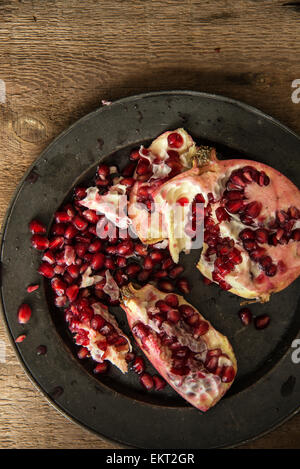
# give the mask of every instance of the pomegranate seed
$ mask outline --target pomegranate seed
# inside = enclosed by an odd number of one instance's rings
[[[177,200],[177,204],[179,204],[181,206],[187,205],[189,203],[189,199],[186,197],[182,197]]]
[[[143,386],[148,390],[150,390],[152,389],[154,385],[154,381],[153,379],[148,373],[145,373],[140,377],[140,381]]]
[[[199,315],[196,313],[186,318],[185,319],[188,324],[192,327],[194,327],[198,326],[200,320],[199,319]]]
[[[222,382],[227,383],[232,382],[235,376],[235,371],[233,367],[231,366],[225,366],[223,370],[221,376],[221,378]]]
[[[144,269],[147,270],[152,270],[154,266],[154,263],[151,257],[150,256],[146,256],[144,260]]]
[[[136,161],[140,159],[140,154],[138,149],[134,150],[132,150],[130,154],[130,159],[134,161]]]
[[[177,295],[174,294],[170,294],[165,297],[165,301],[167,304],[168,305],[174,308],[177,308],[179,304],[179,301]]]
[[[135,162],[131,162],[126,165],[122,172],[122,176],[125,178],[130,177],[132,176],[134,172],[136,167],[136,163]]]
[[[124,185],[128,187],[132,187],[135,183],[135,179],[132,177],[129,177],[122,179],[120,182],[121,185]]]
[[[88,209],[89,210],[85,210],[82,214],[84,218],[88,221],[93,224],[96,224],[99,220],[100,218],[94,210]]]
[[[169,274],[170,278],[174,279],[178,277],[184,270],[184,267],[180,265],[179,265],[175,267],[169,271]]]
[[[38,270],[38,274],[39,273],[47,278],[52,278],[54,275],[54,268],[47,262],[42,262]]]
[[[276,275],[277,271],[277,266],[275,264],[271,264],[271,265],[267,267],[265,271],[267,276],[272,277]]]
[[[93,372],[96,374],[103,373],[107,372],[108,368],[108,362],[106,361],[102,363],[98,363],[96,367],[94,368]]]
[[[131,240],[127,240],[122,242],[117,246],[117,251],[119,255],[126,256],[131,255],[133,252],[133,244]]]
[[[187,279],[183,278],[182,278],[178,280],[177,281],[176,286],[182,293],[186,294],[190,293],[190,287]]]
[[[67,286],[61,279],[57,278],[53,278],[51,281],[51,286],[57,296],[63,296],[65,293]]]
[[[80,272],[80,267],[78,265],[74,265],[74,264],[69,266],[68,265],[67,270],[70,276],[74,279],[78,277]]]
[[[153,378],[154,383],[154,387],[156,391],[160,391],[160,390],[164,389],[167,383],[160,376],[154,375]]]
[[[31,309],[29,305],[24,303],[24,304],[21,305],[18,310],[18,322],[21,324],[26,324],[29,320],[31,316]]]
[[[216,210],[216,216],[219,222],[221,223],[223,221],[229,221],[231,218],[224,208],[222,207],[218,207]]]
[[[295,207],[290,207],[288,210],[288,216],[289,214],[290,218],[295,219],[299,219],[300,217],[300,211]]]
[[[29,228],[32,234],[45,234],[46,232],[46,228],[39,220],[33,219],[29,224]]]
[[[156,263],[157,262],[161,262],[164,257],[164,256],[163,252],[159,251],[152,251],[150,254],[151,259]]]
[[[218,365],[218,356],[213,356],[210,358],[209,356],[208,359],[205,363],[205,366],[208,371],[214,373]]]
[[[48,249],[49,245],[49,239],[44,236],[38,234],[34,234],[31,239],[31,243],[34,248],[38,250],[44,250]]]
[[[295,241],[300,241],[300,229],[296,229],[292,231],[291,238]]]
[[[99,315],[95,315],[91,320],[90,326],[91,324],[92,329],[99,331],[104,325],[105,324],[105,320]]]
[[[96,342],[97,347],[102,351],[106,351],[108,346],[108,343],[106,339],[102,340],[100,340]]]
[[[166,292],[173,292],[174,290],[174,284],[173,286],[172,282],[166,280],[162,280],[158,282],[158,288],[163,291]]]
[[[288,269],[285,263],[281,260],[279,260],[277,265],[278,269],[281,273],[283,273],[287,272]]]
[[[145,368],[145,366],[144,361],[142,357],[138,356],[139,357],[136,357],[132,366],[132,369],[138,374],[142,374],[144,372]]]
[[[140,176],[146,175],[149,171],[150,164],[148,160],[142,159],[140,159],[136,169],[136,173]]]
[[[179,310],[182,315],[187,318],[190,317],[196,313],[195,309],[191,306],[186,304],[183,304],[179,306]]]
[[[73,223],[76,228],[80,231],[84,231],[88,226],[88,225],[87,221],[82,218],[78,216],[75,216],[73,220]]]
[[[67,297],[65,296],[56,296],[54,302],[56,307],[60,308],[65,306],[67,302]]]
[[[250,202],[249,204],[245,206],[244,211],[244,215],[248,216],[252,218],[257,218],[260,213],[262,208],[262,204],[259,202],[253,201],[255,202]]]
[[[269,325],[270,321],[270,316],[266,315],[268,314],[264,314],[259,316],[258,316],[254,319],[254,323],[257,330],[258,328],[258,330],[266,328]]]
[[[168,135],[168,143],[169,147],[174,148],[179,148],[183,145],[184,141],[182,136],[178,133],[177,132],[173,132]]]
[[[255,237],[256,241],[262,244],[267,243],[268,241],[268,231],[264,229],[259,229],[255,231]]]
[[[27,288],[27,292],[30,293],[34,292],[35,291],[39,288],[39,284],[35,284],[33,285],[29,285]]]
[[[66,294],[70,302],[76,301],[75,300],[79,292],[79,287],[76,285],[72,285],[66,289]]]
[[[104,266],[105,260],[105,255],[102,253],[95,253],[92,258],[91,265],[92,269],[95,270],[99,270]]]
[[[126,270],[126,274],[131,277],[132,277],[136,276],[141,269],[141,266],[139,264],[133,263],[129,265]]]
[[[55,223],[52,225],[51,232],[52,234],[58,236],[64,236],[65,230],[66,229],[64,224],[59,224]]]
[[[81,347],[78,352],[77,355],[79,359],[83,359],[87,357],[89,354],[89,352],[87,348],[83,347]]]
[[[51,238],[49,242],[49,250],[54,250],[61,249],[64,245],[64,238],[61,236],[56,236],[58,237]]]
[[[197,338],[205,334],[206,334],[209,329],[209,325],[208,322],[204,321],[205,320],[200,320],[200,322],[194,331],[194,337]]]
[[[174,309],[170,309],[167,313],[167,318],[170,322],[175,323],[177,323],[180,319],[180,314],[178,310]]]
[[[247,239],[243,241],[243,245],[246,250],[251,251],[257,248],[257,245],[255,241],[248,239],[247,241]]]
[[[56,223],[68,223],[73,218],[66,212],[56,212],[55,215],[55,219]]]
[[[86,197],[86,188],[80,187],[76,187],[74,191],[75,198],[78,200],[80,200]]]
[[[183,366],[181,367],[177,367],[179,368],[173,367],[171,369],[171,373],[172,373],[178,376],[183,376],[188,374],[190,370],[189,369],[187,366]]]
[[[230,213],[235,214],[239,212],[243,207],[244,203],[243,200],[230,200],[226,202],[226,208]]]
[[[23,335],[19,335],[15,340],[16,343],[20,343],[24,341],[26,337],[26,334],[21,334]]]
[[[239,234],[240,239],[245,240],[254,240],[255,238],[255,232],[250,229],[246,228],[247,229],[242,230]]]
[[[270,267],[272,263],[272,258],[269,256],[263,256],[259,261],[259,262],[261,266],[264,270]]]
[[[252,320],[252,314],[249,308],[243,308],[238,312],[239,316],[242,323],[246,326],[250,324]]]
[[[148,247],[145,245],[139,243],[135,245],[134,249],[136,254],[137,254],[143,257],[147,255],[148,253]]]
[[[132,362],[135,358],[135,354],[132,352],[128,352],[125,357],[126,362],[128,363]]]
[[[108,166],[104,164],[100,164],[98,167],[97,172],[98,176],[103,179],[107,178],[110,174],[110,171],[109,166]]]
[[[148,327],[141,322],[139,322],[133,327],[132,331],[135,336],[141,340],[148,336],[149,332]]]

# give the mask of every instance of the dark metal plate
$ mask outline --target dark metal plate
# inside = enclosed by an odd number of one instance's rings
[[[51,306],[45,285],[32,295],[26,294],[26,286],[39,280],[37,270],[41,256],[30,247],[28,224],[35,216],[50,226],[53,214],[77,183],[91,176],[100,160],[115,161],[121,168],[131,148],[151,140],[164,131],[182,126],[198,141],[214,142],[223,157],[244,154],[252,159],[264,162],[279,170],[300,187],[299,137],[270,117],[251,107],[223,97],[201,93],[177,91],[146,94],[121,100],[87,115],[58,137],[43,153],[29,170],[19,187],[8,211],[3,235],[1,256],[2,268],[2,281],[1,296],[5,322],[20,360],[31,379],[55,406],[70,418],[101,435],[130,446],[145,448],[210,448],[234,446],[268,431],[298,411],[300,392],[300,365],[293,363],[291,343],[299,336],[300,323],[299,304],[299,279],[282,292],[273,296],[267,305],[253,305],[254,314],[269,313],[273,319],[266,330],[256,331],[253,327],[243,328],[237,315],[241,299],[214,286],[205,287],[195,266],[199,254],[194,253],[183,258],[193,287],[188,299],[222,332],[228,336],[235,350],[239,367],[238,376],[230,391],[215,407],[205,414],[189,406],[169,387],[160,393],[144,393],[134,372],[124,376],[114,369],[108,376],[100,378],[93,376],[91,360],[78,361],[75,349],[60,312]],[[26,327],[17,323],[17,307],[25,301],[33,306],[33,316]],[[13,339],[25,330],[29,334],[23,343],[15,345]],[[124,314],[120,309],[114,308],[120,323],[128,330]],[[41,344],[46,345],[49,352],[43,356],[36,355],[36,347]]]

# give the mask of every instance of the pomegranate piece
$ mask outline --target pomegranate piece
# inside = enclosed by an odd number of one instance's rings
[[[31,308],[29,305],[24,303],[25,304],[21,304],[18,310],[18,322],[21,324],[25,324],[30,320],[31,316],[32,313]]]
[[[270,321],[270,316],[266,314],[263,314],[258,316],[254,319],[254,323],[257,330],[258,328],[258,330],[266,328],[269,325]]]
[[[246,326],[250,324],[252,320],[252,314],[249,308],[245,307],[240,310],[239,313],[238,313],[242,323]]]
[[[46,228],[39,220],[33,219],[29,224],[29,228],[32,234],[45,234],[46,232]]]
[[[126,312],[129,325],[138,344],[149,360],[163,378],[185,399],[193,405],[203,411],[207,410],[218,402],[232,384],[237,370],[235,358],[231,347],[226,337],[217,332],[208,321],[179,295],[164,293],[149,284],[137,290],[131,284],[122,289],[122,299],[121,306]],[[154,377],[149,378],[146,373],[146,386],[153,387],[160,389],[160,385]],[[134,366],[141,375],[145,375],[142,363],[137,356]],[[178,313],[180,319],[173,323],[168,316],[175,311]],[[154,313],[158,308],[161,312],[161,321],[156,320],[157,313]],[[189,319],[190,325],[185,319]],[[208,354],[212,350],[212,355]]]
[[[31,239],[31,244],[35,249],[40,250],[44,250],[48,249],[49,245],[49,239],[44,236],[38,234],[34,234]]]

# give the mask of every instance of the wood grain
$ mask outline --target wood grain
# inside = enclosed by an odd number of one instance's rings
[[[4,216],[10,199],[25,170],[54,137],[80,117],[98,107],[103,99],[110,100],[151,90],[188,89],[212,92],[239,99],[266,111],[300,134],[299,106],[291,101],[291,82],[300,76],[299,62],[300,42],[299,20],[300,14],[299,2],[285,2],[277,0],[220,0],[216,2],[189,0],[118,0],[85,1],[65,0],[1,0],[0,5],[0,78],[6,84],[6,102],[0,105],[0,221]],[[6,346],[6,361],[0,364],[0,448],[116,448],[116,444],[110,444],[67,420],[48,404],[27,378],[18,363],[1,324],[0,329],[0,347]],[[300,448],[300,416],[296,416],[273,432],[242,447],[247,448]]]

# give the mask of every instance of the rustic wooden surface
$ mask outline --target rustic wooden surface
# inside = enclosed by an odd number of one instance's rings
[[[118,0],[42,0],[0,0],[0,219],[2,220],[16,186],[27,168],[56,135],[80,117],[98,107],[102,99],[110,100],[146,91],[168,89],[189,89],[213,92],[236,98],[253,105],[272,115],[300,134],[299,106],[291,101],[292,81],[300,77],[299,59],[300,45],[300,2],[286,2],[278,0],[221,0],[213,2],[202,0]],[[117,448],[115,443],[110,444],[67,420],[48,404],[27,378],[15,357],[2,325],[0,326],[0,448]],[[300,448],[300,414],[268,435],[242,447],[246,448]],[[1,353],[5,346],[6,350],[5,364]],[[6,88],[6,100],[4,94],[4,83]]]

